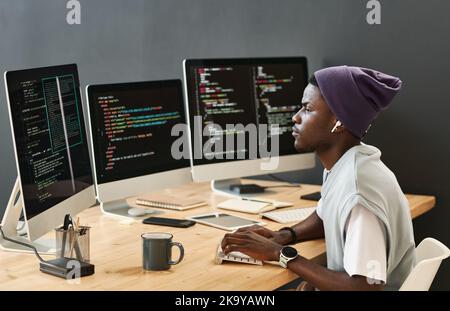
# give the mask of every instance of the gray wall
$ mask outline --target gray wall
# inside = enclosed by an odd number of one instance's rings
[[[190,57],[234,57],[306,55],[312,71],[328,65],[343,64],[368,66],[398,75],[404,80],[404,88],[390,109],[381,116],[367,137],[366,142],[378,146],[383,152],[383,160],[393,170],[405,192],[437,195],[437,204],[434,210],[414,221],[416,241],[431,235],[450,246],[450,195],[447,190],[450,184],[450,145],[447,140],[450,106],[450,60],[450,44],[447,39],[450,35],[450,2],[443,0],[418,1],[382,0],[382,24],[370,27],[365,21],[366,1],[294,0],[275,1],[237,0],[153,0],[80,0],[82,7],[81,25],[70,26],[65,21],[65,0],[0,0],[0,71],[74,62],[78,64],[82,84],[170,78],[181,77],[181,60]],[[16,173],[3,84],[0,88],[0,210],[2,214]],[[321,183],[321,169],[320,165],[314,170],[284,174],[279,176],[294,181]],[[434,289],[450,289],[450,259],[442,267],[433,286]]]

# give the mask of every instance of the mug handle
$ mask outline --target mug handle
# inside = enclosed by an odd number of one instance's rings
[[[180,251],[180,255],[177,261],[170,260],[169,263],[171,265],[175,265],[182,261],[182,260],[184,257],[184,249],[181,243],[175,242],[170,242],[170,247],[176,246],[178,247]]]

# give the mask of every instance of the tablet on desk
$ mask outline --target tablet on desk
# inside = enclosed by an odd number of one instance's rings
[[[195,221],[199,223],[207,225],[221,229],[230,231],[237,230],[237,229],[254,225],[266,225],[266,223],[256,220],[240,217],[219,212],[214,212],[216,213],[211,213],[207,214],[192,216],[185,218],[187,219]]]

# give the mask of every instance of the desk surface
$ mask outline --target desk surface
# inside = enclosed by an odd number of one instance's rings
[[[289,270],[268,264],[261,266],[238,264],[228,262],[218,266],[214,262],[216,248],[225,231],[199,224],[189,228],[177,228],[145,225],[137,221],[130,224],[125,224],[115,217],[102,214],[98,206],[86,210],[79,215],[82,224],[91,225],[91,261],[95,266],[96,274],[81,279],[78,284],[72,284],[62,279],[41,273],[38,266],[38,261],[34,254],[23,254],[0,252],[0,290],[273,290],[299,277]],[[171,232],[174,236],[174,240],[183,243],[185,250],[185,259],[167,271],[157,272],[148,272],[142,270],[142,244],[140,234],[151,231],[156,232]],[[209,206],[182,212],[166,211],[161,217],[185,218],[186,216],[216,211],[215,205],[228,198],[210,192],[209,183],[199,183],[166,190],[166,192],[179,195],[189,195],[197,192],[208,202]],[[299,200],[299,195],[321,190],[319,185],[302,185],[302,188],[274,188],[264,196],[282,201],[294,202],[294,207],[304,207],[315,206],[315,202]],[[325,245],[323,240],[315,240],[297,244],[296,247],[304,257],[320,263],[325,263]],[[435,201],[434,196],[407,195],[410,205],[412,218],[414,218],[433,208]],[[267,227],[274,230],[287,225],[267,220]],[[257,219],[260,216],[227,211],[225,212]],[[278,184],[273,182],[258,181],[261,185]],[[178,256],[178,251],[174,250],[174,257]]]

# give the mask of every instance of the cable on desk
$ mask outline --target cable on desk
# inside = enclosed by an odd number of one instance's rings
[[[33,250],[38,258],[41,262],[46,262],[40,255],[37,250],[33,245],[29,244],[19,241],[15,240],[10,238],[5,235],[2,229],[2,226],[0,226],[0,231],[3,239],[10,242],[17,244],[33,249]]]
[[[25,227],[25,223],[26,225],[25,221],[22,221],[22,225],[16,229],[18,230],[16,231],[20,231],[24,229]]]

